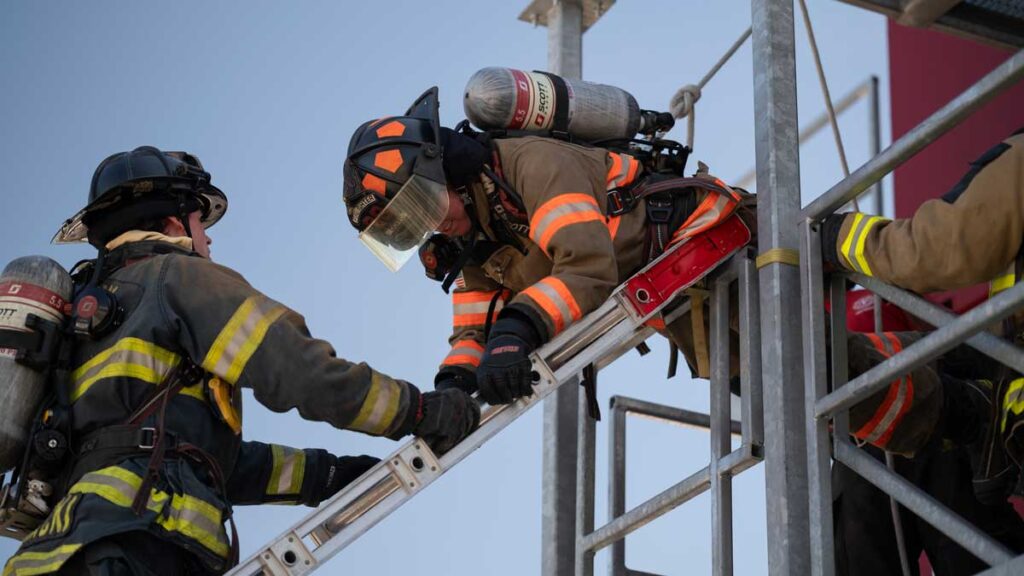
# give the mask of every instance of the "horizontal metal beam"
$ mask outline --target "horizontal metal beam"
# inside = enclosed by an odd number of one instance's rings
[[[946,325],[956,320],[958,316],[932,303],[917,295],[887,284],[876,279],[852,272],[848,277],[858,284],[877,294],[887,301],[937,327]],[[983,331],[968,339],[965,343],[990,357],[1020,373],[1024,373],[1024,350],[993,334]]]
[[[800,219],[821,220],[855,198],[895,168],[910,158],[930,143],[950,130],[962,120],[1002,91],[1024,77],[1024,51],[1019,51],[935,113],[811,203],[801,211]]]
[[[1019,576],[1020,574],[1024,574],[1024,554],[1007,563],[996,566],[978,574],[975,576]]]
[[[1002,545],[902,477],[890,471],[880,462],[855,447],[847,439],[836,443],[836,459],[843,463],[925,521],[973,554],[990,565],[1000,564],[1012,559],[1014,555]]]
[[[577,545],[586,550],[597,551],[620,539],[694,497],[710,489],[710,466],[705,467],[673,486],[662,492],[584,537]]]
[[[612,410],[617,410],[658,421],[693,428],[708,429],[710,425],[710,416],[704,413],[683,409],[623,396],[615,395],[610,400],[610,406]],[[741,435],[743,425],[738,421],[732,420],[731,433],[737,436]]]
[[[993,323],[1003,319],[1016,311],[1024,301],[1024,283],[1020,283],[986,301],[964,314],[956,321],[941,327],[883,363],[876,366],[816,402],[815,417],[819,418],[831,415],[840,410],[849,408],[906,374],[971,337]]]
[[[578,545],[589,551],[597,551],[624,537],[710,488],[710,467],[706,466],[697,472],[618,517],[581,539]],[[734,476],[755,465],[763,459],[763,449],[759,446],[743,445],[722,458],[719,468],[722,473]]]

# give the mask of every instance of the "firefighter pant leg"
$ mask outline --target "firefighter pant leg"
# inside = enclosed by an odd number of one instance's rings
[[[193,560],[187,552],[181,548],[147,532],[128,532],[101,539],[86,545],[69,560],[57,574],[63,576],[175,576],[185,574],[208,574],[197,561]]]
[[[877,576],[881,574],[900,574],[901,570],[888,497],[854,472],[838,463],[833,468],[836,567],[838,576]],[[982,505],[974,496],[971,486],[972,473],[966,449],[935,444],[930,445],[912,459],[896,457],[897,472],[961,516],[1017,553],[1024,551],[1024,522],[1008,502],[993,506]],[[943,534],[902,507],[900,512],[911,570],[916,574],[920,552],[925,552],[937,576],[955,576],[978,573],[987,566]],[[880,461],[884,460],[882,451],[868,447],[867,451]]]
[[[942,386],[934,365],[929,363],[901,377],[850,409],[850,431],[858,439],[898,454],[912,455],[928,442],[939,420],[943,404]],[[882,335],[870,333],[851,333],[848,338],[848,356],[849,376],[851,380],[882,362],[918,340],[922,334],[913,332],[890,332]]]

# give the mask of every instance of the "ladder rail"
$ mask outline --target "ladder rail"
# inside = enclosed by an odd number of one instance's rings
[[[484,411],[480,427],[446,454],[437,458],[426,444],[418,438],[411,440],[358,479],[228,573],[237,576],[259,574],[297,576],[312,572],[494,436],[561,385],[573,379],[586,365],[606,366],[655,333],[625,312],[628,302],[616,295],[533,354],[534,368],[541,376],[532,396],[520,399],[509,405],[493,407]],[[687,301],[665,314],[666,322],[671,322],[690,309]]]

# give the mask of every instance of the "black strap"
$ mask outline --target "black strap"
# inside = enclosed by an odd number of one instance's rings
[[[0,348],[6,348],[18,350],[19,352],[37,350],[41,336],[38,332],[28,332],[0,329]]]
[[[554,118],[552,132],[556,134],[561,133],[568,135],[569,113],[570,103],[568,87],[564,79],[556,75],[541,71],[534,71],[548,77],[552,82],[555,92]]]
[[[597,398],[597,372],[595,364],[591,363],[583,368],[581,386],[583,387],[586,398],[589,416],[596,421],[601,421],[600,407]]]

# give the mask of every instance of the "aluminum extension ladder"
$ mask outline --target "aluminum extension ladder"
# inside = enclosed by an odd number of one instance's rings
[[[599,370],[646,340],[654,331],[644,323],[659,312],[668,324],[689,310],[689,299],[679,297],[683,291],[735,253],[750,240],[750,233],[737,216],[716,227],[672,248],[620,286],[602,306],[571,326],[532,355],[533,368],[541,376],[533,395],[505,406],[492,407],[484,411],[479,428],[450,451],[439,457],[418,437],[410,441],[227,574],[234,576],[297,576],[311,573],[502,430],[564,383],[574,381],[586,366],[593,365]]]

